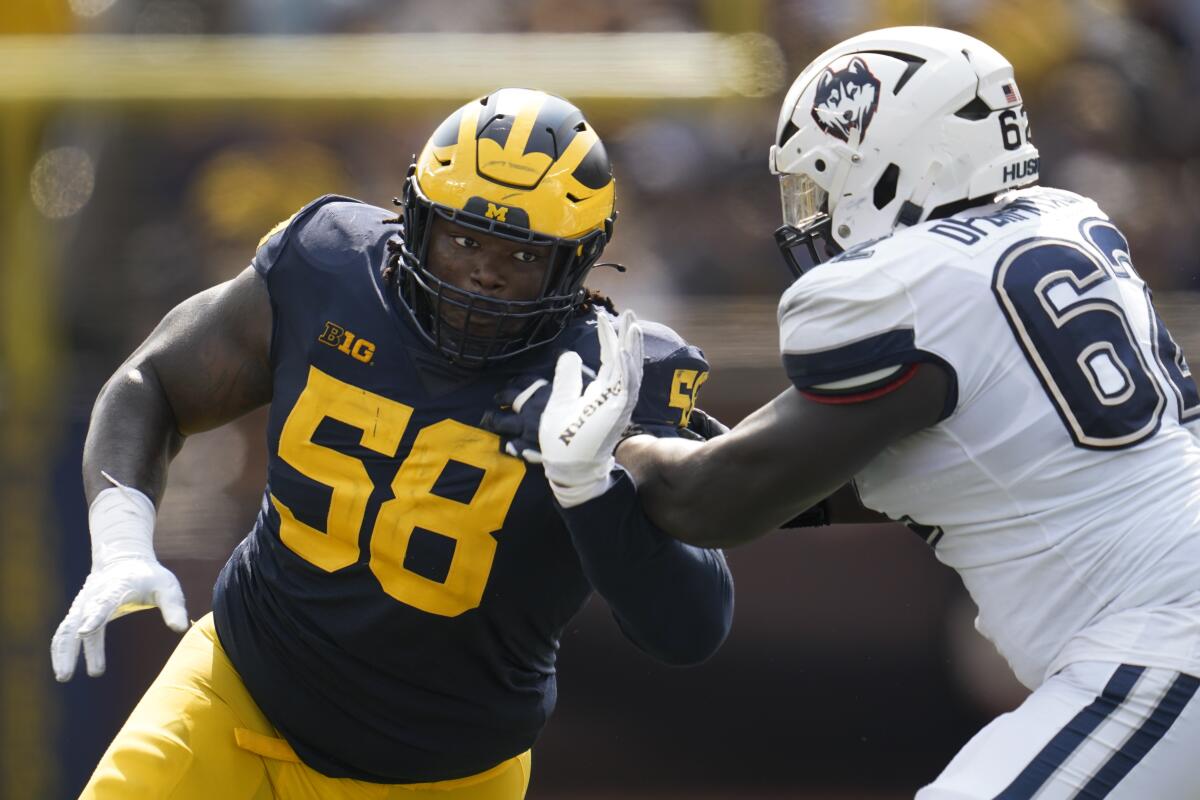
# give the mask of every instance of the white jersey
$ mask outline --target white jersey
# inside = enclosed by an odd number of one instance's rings
[[[954,387],[940,422],[883,450],[855,479],[863,503],[923,532],[940,560],[958,571],[979,609],[978,629],[995,643],[1021,681],[1032,688],[1069,663],[1111,660],[1200,674],[1200,396],[1181,353],[1151,306],[1149,293],[1130,262],[1127,242],[1093,201],[1067,192],[1037,188],[1006,194],[995,204],[899,231],[891,237],[852,250],[802,276],[783,296],[779,312],[782,349],[789,376],[800,390],[851,387],[860,376],[888,376],[897,365],[931,361],[947,369]]]

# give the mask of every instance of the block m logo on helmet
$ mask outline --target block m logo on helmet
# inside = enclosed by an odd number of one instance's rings
[[[525,209],[515,205],[507,205],[476,196],[468,199],[464,206],[464,210],[478,215],[485,220],[493,220],[498,223],[525,228],[530,226],[529,215]]]

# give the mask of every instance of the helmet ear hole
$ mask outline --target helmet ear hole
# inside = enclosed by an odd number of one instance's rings
[[[955,112],[955,116],[966,120],[975,121],[987,118],[992,113],[990,108],[982,98],[976,95],[971,101]]]
[[[875,185],[873,195],[875,209],[882,209],[892,201],[896,195],[900,170],[896,164],[891,163],[884,171]]]
[[[798,132],[799,128],[791,119],[788,119],[780,136],[778,145],[781,149],[793,135]]]

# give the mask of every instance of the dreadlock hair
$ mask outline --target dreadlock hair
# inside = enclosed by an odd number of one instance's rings
[[[398,237],[393,237],[386,242],[386,246],[388,255],[380,274],[383,281],[386,286],[394,288],[398,280],[399,268],[399,260],[401,256],[401,251],[402,245]]]
[[[398,278],[400,251],[402,246],[399,236],[393,236],[387,240],[386,245],[388,256],[381,271],[381,278],[386,286],[393,287]],[[383,220],[383,225],[403,225],[403,212],[398,217]],[[395,206],[403,208],[403,201],[395,196],[392,201]]]
[[[585,286],[583,287],[585,295],[583,300],[576,308],[576,315],[583,315],[591,313],[598,307],[603,308],[615,316],[618,312],[612,299],[596,290],[591,289]]]

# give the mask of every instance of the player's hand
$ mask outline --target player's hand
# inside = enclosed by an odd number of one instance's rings
[[[503,452],[534,464],[541,464],[541,459],[537,439],[537,428],[550,393],[548,380],[535,376],[522,376],[515,379],[494,397],[500,408],[486,411],[480,423],[483,428],[499,435]]]
[[[509,455],[522,458],[529,463],[542,464],[538,440],[538,428],[550,394],[550,381],[538,375],[528,374],[513,378],[505,388],[496,394],[495,399],[499,407],[485,413],[480,423],[483,428],[501,436],[501,450]],[[581,365],[585,386],[596,378],[596,373],[585,365]]]
[[[681,430],[681,438],[706,441],[719,436],[727,434],[731,429],[718,419],[710,415],[702,409],[696,407],[692,412],[686,427]]]
[[[178,632],[186,630],[189,624],[183,593],[177,578],[157,561],[151,544],[154,516],[153,504],[143,495],[123,487],[104,491],[97,498],[90,511],[93,545],[93,568],[53,637],[51,645],[52,666],[57,680],[64,683],[73,676],[81,647],[89,676],[100,676],[105,670],[105,627],[109,621],[139,610],[158,607],[167,626]],[[124,496],[110,494],[120,491]]]
[[[561,355],[557,364],[552,388],[539,424],[538,437],[543,466],[553,492],[563,507],[575,506],[602,494],[609,487],[610,473],[615,465],[613,450],[629,423],[637,400],[643,370],[643,333],[631,311],[621,313],[616,331],[607,315],[601,313],[597,318],[601,363],[596,379],[584,388],[582,364],[578,353],[568,352]]]

